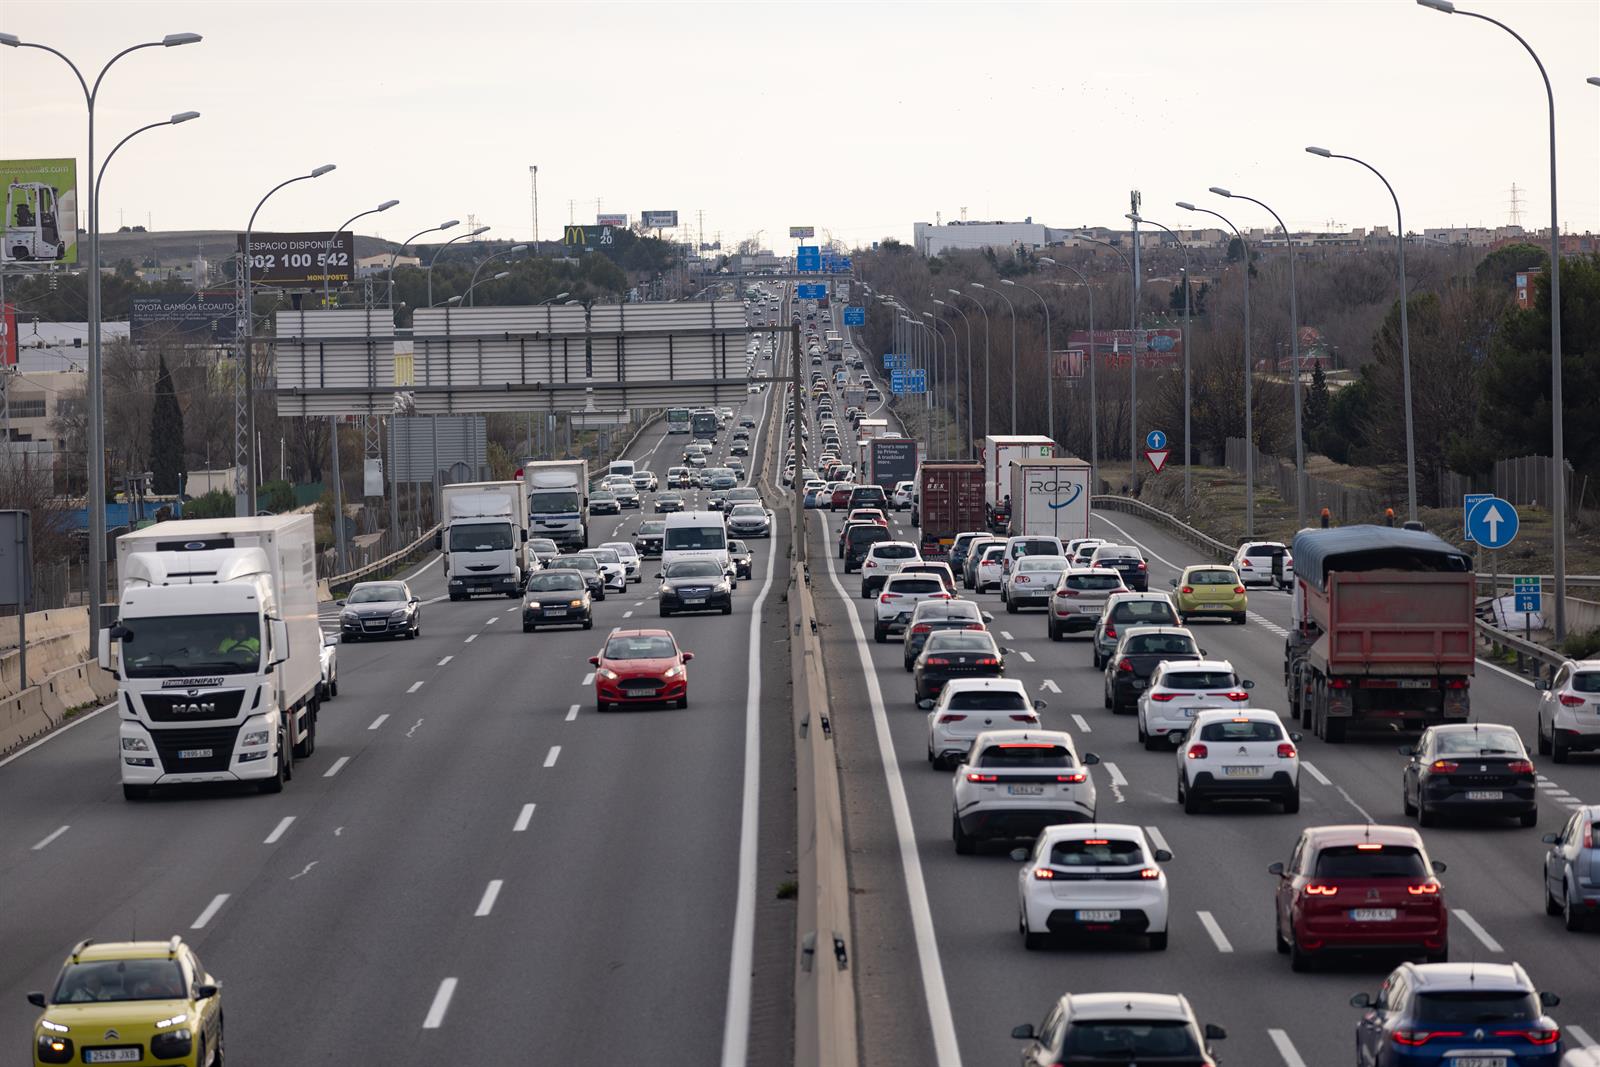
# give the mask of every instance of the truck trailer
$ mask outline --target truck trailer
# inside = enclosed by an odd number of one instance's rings
[[[1009,520],[1009,497],[1011,490],[1010,464],[1018,460],[1052,458],[1056,451],[1055,441],[1047,437],[1036,435],[986,435],[981,459],[984,465],[985,498],[989,513],[989,528],[996,533],[1003,533]]]
[[[918,468],[919,447],[916,439],[907,437],[885,437],[872,438],[868,445],[865,483],[879,485],[892,497],[896,483],[914,479]]]
[[[519,597],[530,569],[527,548],[530,507],[526,482],[515,480],[503,482],[462,483],[445,486],[442,490],[445,524],[439,535],[449,596],[453,602],[485,593]]]
[[[1006,531],[1009,536],[1055,536],[1063,542],[1089,536],[1090,506],[1090,472],[1088,462],[1075,458],[1035,459],[1018,460],[1010,464],[1010,509]]]
[[[550,539],[566,551],[588,548],[587,514],[589,488],[587,462],[582,459],[570,460],[534,461],[524,464],[523,480],[527,486],[530,536]]]
[[[946,558],[958,533],[982,530],[986,519],[982,465],[965,463],[924,463],[918,473],[918,500],[912,523],[920,528],[921,552],[924,558]]]

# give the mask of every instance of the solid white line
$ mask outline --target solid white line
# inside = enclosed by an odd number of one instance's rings
[[[1268,1034],[1282,1059],[1287,1067],[1306,1067],[1305,1062],[1296,1049],[1287,1033],[1281,1029],[1268,1029]]]
[[[335,761],[324,774],[323,777],[328,778],[334,777],[350,760],[350,756],[342,756]]]
[[[456,977],[449,977],[442,980],[429,1009],[422,1025],[424,1029],[436,1029],[441,1026],[447,1012],[458,982]]]
[[[1504,952],[1502,945],[1493,938],[1481,924],[1464,909],[1451,909],[1454,916],[1460,922],[1479,940],[1488,951],[1497,953]]]
[[[1210,912],[1201,910],[1196,914],[1220,953],[1233,953],[1233,947]]]
[[[1147,836],[1154,847],[1168,852],[1172,852],[1170,846],[1157,826],[1144,826]]]
[[[503,885],[503,880],[496,879],[488,882],[486,889],[475,912],[475,917],[484,917],[490,915],[497,898]]]
[[[1582,1048],[1595,1048],[1598,1043],[1585,1031],[1579,1026],[1568,1024],[1565,1028],[1568,1035]]]
[[[1136,539],[1123,528],[1100,513],[1094,512],[1093,517],[1107,524],[1123,536],[1128,542],[1137,546],[1153,558],[1176,570],[1182,571],[1183,567],[1166,559]]]
[[[15,760],[82,723],[115,706],[116,702],[114,701],[78,717],[64,725],[55,729],[8,756],[0,760],[0,767],[3,767]]]
[[[826,555],[829,578],[845,610],[855,641],[869,700],[884,774],[886,779],[906,887],[935,1056],[938,1067],[959,1067],[961,1058],[914,828],[884,705],[881,689],[855,603],[840,581],[833,553]],[[832,533],[827,515],[822,516],[825,543],[831,544]],[[724,1067],[735,1067],[724,1057]]]
[[[1026,663],[1034,663],[1035,659],[1027,650],[1019,650],[1018,654]]]
[[[422,603],[425,606],[434,604],[443,601],[447,599],[447,594],[443,594],[429,599],[423,600]]]
[[[268,845],[276,843],[296,820],[296,816],[285,816],[278,823],[265,839],[263,843]]]
[[[479,636],[475,633],[468,636],[464,639],[464,643],[471,643]]]
[[[380,728],[383,723],[390,717],[388,713],[384,713],[377,716],[369,726],[368,731],[374,731]]]
[[[59,827],[37,843],[32,846],[31,850],[35,851],[39,851],[45,848],[70,829],[70,823]]]
[[[1089,733],[1093,732],[1091,726],[1082,715],[1074,713],[1071,717],[1081,733]]]
[[[595,676],[594,672],[590,671],[584,676],[580,684],[586,687],[593,684]]]
[[[1307,760],[1301,759],[1300,764],[1301,768],[1324,786],[1332,786],[1331,780],[1313,764]]]
[[[1375,822],[1370,813],[1352,797],[1344,787],[1335,784],[1333,787],[1338,790],[1341,795],[1356,811],[1360,813],[1365,821],[1369,823]]]
[[[1533,681],[1516,673],[1499,666],[1486,660],[1479,658],[1477,662],[1509,678],[1526,686],[1532,687]]]
[[[580,705],[576,704],[572,704],[564,720],[568,722],[574,721],[579,713]]]
[[[413,684],[407,691],[407,694],[415,693],[417,691],[424,685],[424,682],[419,680]]]
[[[753,991],[753,970],[760,789],[760,713],[762,690],[762,664],[760,632],[763,606],[774,583],[776,553],[768,550],[766,574],[761,589],[752,604],[748,633],[746,709],[738,875],[721,1063],[725,1067],[743,1067],[747,1061]]]
[[[560,745],[553,745],[550,749],[544,762],[543,767],[548,768],[554,766],[559,756],[561,749]]]
[[[533,803],[528,803],[523,805],[513,828],[513,832],[525,832],[528,828],[537,805]]]
[[[1107,773],[1113,786],[1118,787],[1126,787],[1128,783],[1125,777],[1115,763],[1107,762],[1101,764]]]
[[[454,658],[453,655],[445,655],[436,665],[441,667],[446,665]]]
[[[402,580],[408,581],[413,580],[442,560],[442,555],[437,555],[421,565]]]
[[[191,925],[192,930],[203,929],[215,916],[229,898],[229,893],[217,894]]]

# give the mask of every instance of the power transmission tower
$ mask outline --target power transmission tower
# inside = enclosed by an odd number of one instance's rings
[[[1521,226],[1522,206],[1521,191],[1514,181],[1510,190],[1509,213],[1511,226]]]

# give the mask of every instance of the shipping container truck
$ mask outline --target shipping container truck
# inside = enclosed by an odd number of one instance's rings
[[[1429,533],[1376,526],[1302,530],[1293,541],[1294,581],[1290,629],[1285,643],[1285,681],[1292,715],[1328,742],[1342,742],[1351,723],[1417,730],[1426,725],[1467,721],[1469,714],[1469,688],[1475,665],[1475,578],[1468,555]]]
[[[316,746],[322,634],[318,619],[313,516],[306,514],[160,522],[116,539],[119,590],[116,623],[98,634],[98,660],[118,681],[118,760],[125,799],[143,799],[154,787],[194,783],[252,782],[264,792],[278,792],[292,775],[295,760],[310,757]]]
[[[565,550],[575,550],[588,547],[587,515],[589,486],[586,460],[533,461],[524,464],[523,478],[528,488],[530,537],[550,538]]]
[[[907,437],[878,437],[871,440],[868,447],[865,484],[880,485],[891,497],[896,483],[914,479],[919,465],[919,450],[917,440]]]
[[[994,533],[1004,532],[1009,521],[1009,507],[1008,498],[1011,492],[1010,464],[1018,460],[1053,458],[1057,447],[1051,438],[1035,435],[992,435],[986,437],[981,460],[985,469],[985,497],[989,515],[988,526]]]
[[[887,419],[872,419],[864,418],[858,421],[857,429],[859,436],[863,438],[873,438],[888,435],[890,431]]]
[[[459,483],[442,487],[444,526],[439,535],[449,598],[454,601],[485,593],[519,597],[529,574],[528,550],[530,503],[526,481],[515,480],[504,482]]]
[[[946,558],[957,533],[983,530],[987,512],[984,498],[982,465],[973,463],[924,463],[918,473],[918,501],[912,524],[921,528],[921,553],[926,558]]]
[[[1090,506],[1090,471],[1087,461],[1074,458],[1035,459],[1017,460],[1010,465],[1010,510],[1006,531],[1009,536],[1055,536],[1063,542],[1089,536]]]

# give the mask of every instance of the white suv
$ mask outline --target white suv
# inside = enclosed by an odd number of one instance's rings
[[[942,579],[937,574],[895,573],[885,580],[876,601],[876,616],[874,624],[874,642],[885,643],[892,632],[904,630],[918,603],[927,600],[950,600],[951,595]]]
[[[1066,634],[1084,630],[1094,630],[1111,596],[1128,591],[1119,572],[1111,569],[1072,566],[1061,573],[1048,603],[1049,614],[1047,622],[1048,637],[1054,641],[1061,640]]]
[[[1536,729],[1538,753],[1551,755],[1555,763],[1566,763],[1570,752],[1600,750],[1600,660],[1569,661],[1563,663],[1550,682],[1538,682],[1540,690]]]
[[[1252,541],[1241,544],[1232,561],[1233,568],[1240,577],[1242,585],[1261,584],[1272,585],[1279,584],[1285,589],[1293,584],[1293,567],[1292,556],[1286,546],[1281,542]],[[1282,580],[1280,584],[1274,572],[1274,561],[1277,556],[1282,556]]]
[[[1230,710],[1245,706],[1254,681],[1241,680],[1227,660],[1165,661],[1154,668],[1147,688],[1139,694],[1137,712],[1137,737],[1147,750],[1156,750],[1187,732],[1198,714],[1206,710]]]
[[[895,484],[891,499],[891,506],[896,510],[906,510],[911,509],[916,501],[917,491],[916,483],[912,481],[902,481]]]
[[[1100,762],[1093,752],[1078,757],[1072,737],[1062,731],[1005,729],[983,731],[974,741],[964,763],[957,767],[953,780],[953,839],[957,854],[971,854],[982,840],[1034,838],[1047,826],[1094,820],[1096,809],[1096,790],[1087,768]]]
[[[1276,712],[1266,709],[1200,711],[1177,750],[1178,797],[1186,813],[1198,813],[1213,799],[1265,799],[1280,802],[1286,814],[1298,813],[1300,803],[1298,783],[1299,767],[1297,744],[1301,735],[1286,731]]]
[[[1018,875],[1019,899],[1018,927],[1028,950],[1043,948],[1049,934],[1128,934],[1145,936],[1151,949],[1166,950],[1168,940],[1169,894],[1166,875],[1157,864],[1172,859],[1169,852],[1151,847],[1140,825],[1090,823],[1046,826],[1031,849],[1016,849],[1011,855],[1025,863]]]
[[[936,769],[956,763],[965,758],[975,738],[986,730],[1039,727],[1039,712],[1045,708],[1045,702],[1031,699],[1023,682],[996,678],[952,679],[945,684],[927,717],[928,734],[927,759]]]
[[[863,598],[875,597],[889,575],[896,574],[905,563],[921,560],[919,546],[911,542],[901,541],[881,541],[873,544],[861,562],[862,585],[861,594]]]

